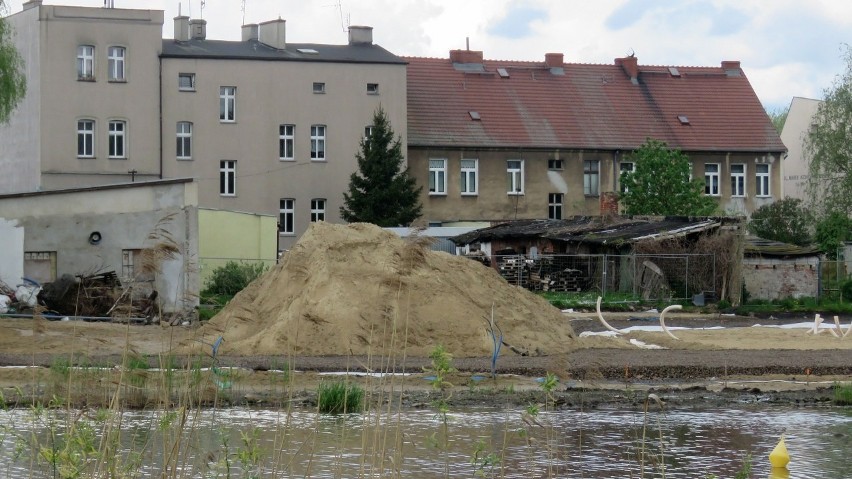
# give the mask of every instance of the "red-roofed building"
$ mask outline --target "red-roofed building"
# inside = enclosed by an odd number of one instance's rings
[[[496,221],[510,219],[555,218],[612,212],[620,171],[632,169],[628,154],[650,138],[661,140],[689,155],[693,163],[693,175],[706,177],[707,193],[719,197],[720,211],[749,213],[781,195],[780,161],[786,149],[737,61],[723,61],[719,67],[672,67],[639,65],[635,56],[616,59],[612,65],[564,63],[562,54],[548,53],[543,62],[498,61],[484,60],[481,51],[453,50],[449,59],[408,57],[408,171],[423,185],[424,221],[446,225],[469,221]]]

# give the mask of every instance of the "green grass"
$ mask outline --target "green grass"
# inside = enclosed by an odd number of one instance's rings
[[[364,396],[364,389],[357,385],[349,383],[345,381],[336,381],[332,382],[323,382],[319,384],[317,392],[317,400],[319,412],[329,414],[337,414],[351,412],[361,412],[363,408]]]
[[[848,383],[844,384],[840,383],[835,383],[834,388],[834,395],[833,400],[834,404],[844,406],[852,406],[852,383]]]

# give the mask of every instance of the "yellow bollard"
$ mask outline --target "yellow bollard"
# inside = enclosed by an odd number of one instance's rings
[[[782,434],[780,441],[769,455],[769,460],[771,465],[773,469],[778,468],[786,468],[787,464],[789,463],[790,459],[785,443],[784,439],[784,435]]]

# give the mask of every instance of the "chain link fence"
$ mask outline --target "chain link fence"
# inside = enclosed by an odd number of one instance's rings
[[[523,287],[532,291],[559,292],[593,292],[602,296],[619,293],[647,300],[678,299],[690,299],[699,294],[712,298],[717,297],[716,273],[716,259],[714,254],[628,255],[573,255],[540,254],[536,255],[494,255],[494,268],[511,284]]]

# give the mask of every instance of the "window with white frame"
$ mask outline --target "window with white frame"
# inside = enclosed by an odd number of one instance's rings
[[[718,196],[719,194],[719,164],[705,164],[705,195]]]
[[[512,195],[520,195],[524,193],[524,160],[507,160],[507,194]]]
[[[125,81],[125,66],[126,50],[124,47],[116,46],[112,46],[108,48],[108,81],[122,82]]]
[[[584,191],[585,196],[599,196],[599,160],[584,160],[584,173],[583,177]]]
[[[311,200],[310,221],[315,222],[325,221],[326,213],[326,199],[321,199],[317,198]]]
[[[185,121],[181,121],[177,122],[176,135],[176,157],[180,160],[189,160],[192,156],[192,129],[193,123]]]
[[[635,164],[632,162],[620,162],[619,166],[620,170],[619,183],[621,192],[625,194],[628,190],[626,186],[624,185],[622,180],[624,179],[626,175],[629,175],[635,172]]]
[[[294,226],[295,206],[295,199],[291,198],[282,198],[279,203],[279,233],[287,235],[291,235],[295,233]]]
[[[460,165],[461,175],[460,190],[462,195],[478,195],[478,159],[460,159]]]
[[[178,78],[178,83],[179,91],[195,91],[195,73],[179,73]]]
[[[429,195],[446,195],[446,171],[447,159],[433,159],[429,158]]]
[[[236,87],[232,86],[220,86],[220,122],[235,122],[235,111],[236,91]]]
[[[311,125],[311,160],[320,161],[326,161],[326,125]]]
[[[373,133],[374,127],[373,125],[368,125],[370,126],[365,126],[364,131],[364,139],[367,143],[368,142]]]
[[[294,151],[295,131],[295,125],[291,124],[283,124],[279,126],[279,159],[283,161],[295,161]]]
[[[766,197],[770,196],[770,164],[756,164],[756,196],[762,197]]]
[[[548,193],[548,219],[562,219],[562,215],[564,196],[562,193]]]
[[[112,159],[124,159],[127,157],[126,142],[127,125],[125,121],[119,120],[113,120],[108,122],[108,157]]]
[[[220,163],[220,196],[235,196],[236,176],[236,166],[237,162],[234,160],[222,160]]]
[[[95,121],[87,119],[77,120],[77,158],[94,158],[94,145]]]
[[[94,80],[94,58],[95,47],[91,45],[79,45],[77,49],[77,71],[78,79],[85,80]]]
[[[746,194],[745,184],[746,174],[746,169],[745,164],[733,164],[730,166],[731,172],[731,197],[744,197]]]

